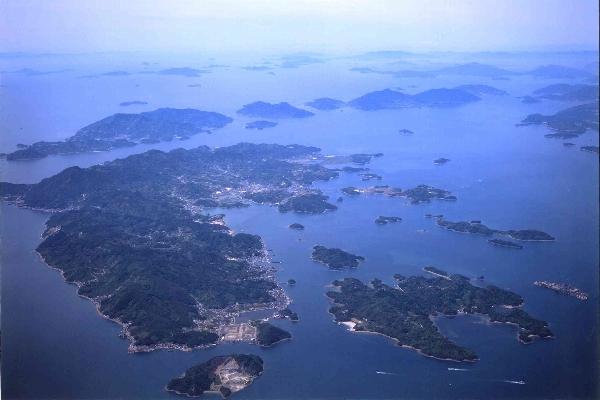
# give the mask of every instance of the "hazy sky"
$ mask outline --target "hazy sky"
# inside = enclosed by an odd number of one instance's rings
[[[404,50],[447,50],[464,51],[491,50],[598,49],[598,0],[262,0],[0,0],[0,51],[54,52],[125,51],[131,50],[186,51],[321,51],[352,52],[389,49]]]

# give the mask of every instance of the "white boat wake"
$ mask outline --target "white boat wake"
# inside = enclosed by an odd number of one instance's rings
[[[526,382],[521,380],[517,381],[513,380],[503,380],[501,381],[507,383],[523,385],[527,383]]]
[[[448,367],[450,368],[446,368],[450,371],[470,371],[469,369],[463,368],[454,368]]]
[[[398,375],[398,374],[391,372],[380,371],[376,371],[376,374],[385,375]]]

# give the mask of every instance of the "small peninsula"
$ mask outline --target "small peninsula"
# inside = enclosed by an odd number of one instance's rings
[[[268,322],[260,321],[254,321],[250,324],[256,327],[256,341],[260,346],[265,347],[270,347],[280,342],[291,338],[291,334],[288,332]],[[296,314],[291,312],[288,314],[290,317]],[[296,318],[297,320],[297,313]]]
[[[274,318],[287,319],[291,321],[295,322],[299,321],[299,317],[297,313],[291,310],[290,308],[286,307],[286,308],[281,310],[274,315]],[[292,278],[293,283],[288,282],[289,285],[294,286],[295,282]]]
[[[335,211],[337,207],[327,201],[328,197],[318,192],[303,194],[291,197],[278,206],[279,211],[284,213],[291,211],[302,214],[320,214],[329,211]]]
[[[562,283],[553,282],[545,281],[535,281],[533,285],[544,288],[552,290],[557,293],[560,294],[574,297],[580,300],[584,301],[588,299],[589,295],[585,292],[579,289],[568,284]]]
[[[241,109],[237,111],[238,114],[250,117],[261,118],[286,119],[287,118],[304,118],[314,116],[312,112],[292,106],[292,105],[286,102],[276,103],[271,103],[258,101],[256,102],[244,105]]]
[[[546,322],[533,318],[521,308],[523,300],[519,295],[492,285],[481,287],[472,285],[469,279],[461,275],[451,274],[430,266],[427,271],[435,275],[430,278],[419,276],[405,277],[398,274],[394,276],[396,287],[389,286],[376,278],[368,285],[355,278],[347,278],[333,282],[335,289],[326,293],[333,303],[330,311],[336,322],[346,325],[354,332],[372,332],[381,334],[396,340],[398,345],[419,351],[423,355],[445,360],[462,361],[476,361],[479,357],[471,350],[456,344],[442,334],[435,324],[435,318],[442,316],[453,316],[461,314],[485,315],[491,322],[508,323],[518,326],[518,339],[523,343],[529,343],[538,338],[548,338],[553,336]]]
[[[182,377],[176,378],[171,380],[166,387],[166,390],[181,395],[185,395],[189,397],[199,397],[205,392],[216,392],[221,394],[223,398],[228,398],[231,394],[239,391],[250,385],[263,371],[263,361],[259,356],[243,354],[235,354],[231,355],[213,357],[207,361],[189,368]]]
[[[521,99],[521,103],[528,104],[534,104],[539,103],[542,101],[537,98],[532,96],[526,95],[528,96],[524,96],[520,97]]]
[[[315,261],[326,265],[331,269],[339,270],[347,267],[354,268],[358,267],[360,261],[364,261],[364,257],[355,255],[347,252],[338,248],[327,248],[321,245],[313,246],[312,259]]]
[[[464,84],[466,85],[461,85],[454,88],[455,89],[462,90],[476,96],[488,95],[497,96],[504,96],[508,94],[506,91],[487,85],[479,84]]]
[[[433,266],[427,266],[423,268],[423,271],[427,272],[433,275],[449,279],[449,274],[445,271],[440,269]]]

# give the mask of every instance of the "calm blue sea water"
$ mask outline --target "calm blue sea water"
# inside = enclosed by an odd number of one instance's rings
[[[49,157],[40,161],[0,162],[3,182],[36,182],[71,165],[88,166],[154,148],[166,150],[200,145],[223,146],[242,141],[317,145],[326,153],[382,152],[386,155],[370,164],[372,172],[383,175],[383,183],[407,188],[423,183],[449,189],[460,200],[409,206],[404,200],[379,197],[346,198],[337,212],[316,216],[281,215],[275,208],[259,206],[238,210],[225,210],[227,223],[235,230],[260,234],[281,262],[278,278],[283,282],[292,277],[299,283],[288,290],[301,322],[276,321],[293,334],[293,340],[265,350],[242,343],[193,352],[159,351],[148,354],[127,355],[127,342],[118,337],[119,326],[98,316],[92,303],[77,296],[75,287],[64,283],[59,273],[45,266],[35,253],[47,214],[1,204],[2,317],[2,394],[8,398],[175,398],[162,389],[166,383],[192,365],[218,354],[253,352],[265,359],[265,374],[236,398],[244,399],[535,398],[590,398],[598,395],[598,279],[599,264],[598,157],[543,137],[545,128],[513,126],[531,112],[551,113],[571,104],[549,102],[527,105],[516,98],[555,81],[519,77],[506,81],[471,78],[398,79],[390,76],[349,72],[349,67],[365,65],[362,61],[343,59],[296,69],[273,69],[273,74],[240,70],[241,60],[228,60],[232,68],[216,68],[198,78],[138,74],[122,77],[79,78],[87,74],[115,70],[142,71],[141,59],[4,60],[1,70],[10,71],[26,66],[42,70],[69,68],[68,72],[43,75],[3,74],[0,90],[0,151],[12,151],[17,143],[62,139],[84,125],[116,112],[136,112],[165,106],[198,108],[232,114],[244,104],[255,100],[286,101],[299,105],[316,97],[329,96],[347,100],[372,90],[400,87],[409,92],[468,83],[484,83],[509,91],[509,97],[487,97],[479,103],[452,109],[412,109],[371,112],[349,110],[322,112],[306,120],[283,121],[274,129],[250,132],[242,127],[250,120],[236,117],[235,123],[210,135],[198,135],[189,140],[102,153]],[[473,277],[484,275],[487,281],[522,294],[527,312],[548,321],[557,338],[524,345],[517,342],[515,327],[487,323],[476,317],[443,318],[437,322],[445,335],[479,353],[480,362],[463,364],[433,360],[398,347],[382,336],[351,333],[331,322],[325,292],[330,281],[350,275],[365,280],[376,277],[389,281],[394,273],[419,274],[426,264]],[[425,213],[443,214],[454,220],[478,219],[498,229],[544,229],[558,239],[553,243],[527,243],[522,251],[491,247],[484,238],[439,230]],[[366,257],[366,262],[352,272],[333,272],[309,260],[312,245],[337,246]],[[590,293],[587,303],[532,286],[538,279],[568,282]],[[337,199],[340,187],[365,185],[356,175],[346,175],[317,187]],[[159,59],[156,68],[208,65],[214,61]],[[517,68],[547,63],[546,59],[507,60],[502,66]],[[372,222],[379,215],[399,215],[403,222],[379,227]],[[579,145],[598,144],[598,135],[590,133],[572,141]],[[120,101],[147,100],[148,106],[119,107]],[[444,166],[434,166],[431,161],[441,156],[453,160]],[[293,221],[307,226],[302,233],[286,228]],[[416,131],[411,137],[398,134],[401,127]],[[525,385],[506,382],[523,380]]]

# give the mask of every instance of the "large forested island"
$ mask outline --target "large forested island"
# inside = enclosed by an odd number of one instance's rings
[[[118,113],[93,123],[80,129],[76,134],[63,141],[49,142],[41,141],[6,155],[8,160],[38,159],[54,154],[65,154],[95,151],[107,151],[115,148],[133,146],[140,143],[149,143],[172,140],[176,138],[183,139],[202,132],[208,132],[214,129],[221,128],[230,123],[232,119],[219,113],[188,109],[161,108],[153,111],[134,114]]]
[[[598,131],[599,103],[597,101],[591,103],[579,105],[562,110],[552,115],[532,114],[527,116],[519,125],[538,125],[542,124],[547,126],[553,133],[547,134],[545,137],[567,139],[576,137],[584,133],[589,129]]]
[[[297,191],[305,192],[312,182],[337,176],[337,172],[317,164],[298,161],[318,156],[319,148],[296,145],[241,144],[212,150],[204,146],[189,150],[178,149],[167,153],[155,150],[84,169],[74,166],[36,184],[20,184],[0,183],[0,195],[6,200],[15,201],[18,205],[54,212],[47,222],[43,240],[37,250],[47,264],[61,271],[66,281],[77,285],[79,294],[94,300],[101,314],[120,323],[131,342],[130,351],[146,351],[161,347],[188,348],[216,343],[222,327],[231,323],[234,316],[244,311],[285,308],[289,301],[277,282],[266,250],[259,236],[243,233],[234,234],[224,223],[221,215],[209,216],[204,211],[207,206],[245,205],[252,202],[250,194],[278,192],[278,199],[295,198]]]
[[[478,356],[471,350],[458,345],[441,334],[434,322],[435,317],[445,315],[474,314],[487,316],[492,322],[512,323],[518,326],[518,339],[524,343],[529,343],[537,337],[545,338],[553,336],[546,322],[533,318],[521,308],[524,299],[514,293],[494,286],[480,287],[472,285],[469,279],[461,275],[452,275],[436,268],[430,270],[435,276],[431,278],[420,276],[405,277],[398,274],[394,276],[398,287],[389,286],[376,278],[368,285],[354,278],[333,281],[336,290],[329,291],[327,295],[333,302],[330,312],[337,322],[346,324],[354,331],[374,332],[393,338],[399,345],[416,349],[426,356],[457,361],[474,361]]]
[[[258,355],[234,354],[232,355],[214,357],[205,362],[189,368],[182,377],[172,379],[168,384],[166,389],[175,393],[192,397],[197,397],[208,391],[220,393],[224,398],[228,397],[232,394],[243,389],[252,383],[263,371],[263,361]]]

